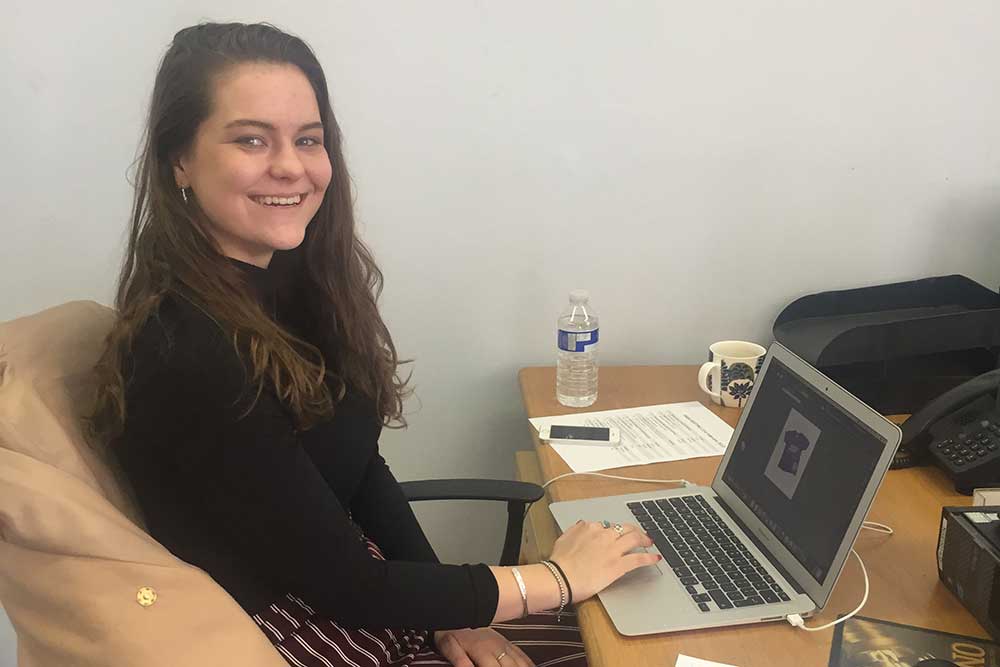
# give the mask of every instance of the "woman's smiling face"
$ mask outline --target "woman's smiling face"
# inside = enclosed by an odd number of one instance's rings
[[[233,66],[215,78],[210,115],[200,124],[191,148],[173,164],[177,187],[185,187],[209,218],[211,234],[226,256],[263,267],[268,265],[275,250],[293,249],[302,243],[307,226],[319,208],[331,178],[332,167],[325,147],[319,108],[313,88],[301,70],[291,64],[247,63]]]

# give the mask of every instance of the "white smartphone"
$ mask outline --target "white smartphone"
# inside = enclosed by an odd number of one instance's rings
[[[620,436],[619,429],[612,427],[598,427],[552,424],[554,425],[541,427],[539,433],[540,439],[557,444],[597,445],[613,446],[619,443]]]

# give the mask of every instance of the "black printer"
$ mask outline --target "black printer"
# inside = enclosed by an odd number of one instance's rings
[[[772,326],[775,339],[883,414],[912,413],[943,392],[996,367],[1000,346],[1000,295],[963,275],[951,275],[863,288],[824,292],[799,298],[782,310]]]

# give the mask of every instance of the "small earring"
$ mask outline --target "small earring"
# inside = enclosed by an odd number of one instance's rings
[[[188,197],[186,193],[186,188],[182,187],[180,190],[183,200],[186,206],[188,203]]]

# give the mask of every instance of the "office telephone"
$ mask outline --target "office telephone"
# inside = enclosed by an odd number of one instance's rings
[[[1000,368],[985,373],[949,390],[923,407],[901,425],[903,435],[897,458],[900,467],[932,461],[945,470],[960,493],[971,494],[975,487],[1000,486],[1000,396],[996,396],[1000,380]]]

